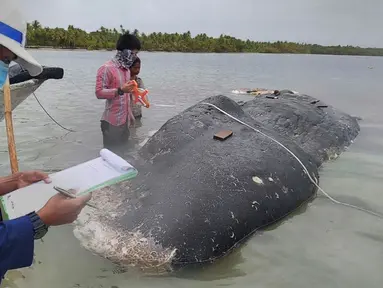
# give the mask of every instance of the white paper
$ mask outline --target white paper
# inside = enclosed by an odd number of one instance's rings
[[[19,189],[5,196],[2,200],[5,210],[11,220],[12,219],[24,215],[29,212],[37,210],[43,207],[43,206],[48,200],[58,192],[52,187],[57,186],[66,189],[75,189],[80,193],[93,187],[101,184],[114,178],[122,175],[128,173],[124,167],[135,168],[123,159],[114,158],[114,156],[119,157],[109,150],[103,149],[105,154],[112,160],[118,159],[112,167],[109,161],[106,161],[101,157],[88,161],[67,169],[49,175],[52,182],[48,184],[42,181],[31,185],[27,187]],[[123,169],[118,170],[113,167],[123,167]]]
[[[107,149],[102,149],[100,152],[100,154],[101,158],[109,164],[116,170],[122,173],[129,171],[130,169],[134,169],[132,165],[129,164],[129,163],[119,156]]]

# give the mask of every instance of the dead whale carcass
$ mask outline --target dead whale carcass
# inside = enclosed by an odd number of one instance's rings
[[[104,206],[101,210],[84,210],[74,230],[75,235],[87,249],[121,265],[134,265],[146,270],[167,271],[194,264],[209,263],[223,256],[255,232],[282,219],[315,196],[316,188],[298,162],[280,146],[207,105],[198,103],[167,121],[147,142],[139,151],[139,158],[133,163],[140,175],[131,181],[114,185],[92,194],[94,201],[99,207]],[[358,135],[359,125],[354,118],[331,107],[331,114],[311,103],[313,98],[293,94],[284,96],[291,100],[307,101],[307,105],[277,106],[278,99],[270,99],[257,103],[257,109],[250,103],[240,106],[226,96],[216,96],[203,100],[215,105],[242,121],[260,130],[282,143],[302,161],[311,177],[319,179],[318,168],[325,159],[320,151],[330,150],[340,151]],[[213,135],[222,130],[233,131],[233,136],[225,141],[214,140]],[[304,140],[312,144],[301,147],[300,142]],[[329,129],[328,125],[334,125],[337,129]],[[298,117],[301,121],[295,121],[292,115]],[[285,118],[291,120],[287,126]],[[315,113],[315,118],[309,113]]]

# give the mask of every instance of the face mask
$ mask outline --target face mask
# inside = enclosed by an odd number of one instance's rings
[[[0,90],[3,87],[6,81],[8,73],[9,68],[9,64],[7,64],[2,61],[0,61]]]

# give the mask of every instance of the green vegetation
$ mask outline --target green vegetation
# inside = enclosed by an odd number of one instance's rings
[[[209,37],[205,34],[199,34],[193,38],[189,31],[183,34],[175,33],[170,34],[166,33],[152,33],[147,35],[135,29],[132,33],[138,36],[142,42],[144,51],[188,52],[198,52],[233,53],[237,52],[250,53],[283,53],[306,54],[360,55],[369,56],[383,56],[383,48],[364,48],[349,46],[324,46],[313,44],[286,42],[277,41],[273,43],[265,42],[245,41],[229,36],[222,35],[218,38]],[[120,34],[126,32],[122,25],[119,30],[102,27],[98,30],[90,33],[75,27],[69,25],[67,29],[42,27],[38,21],[34,21],[28,25],[27,41],[28,47],[46,47],[70,49],[86,49],[91,50],[104,49],[113,50],[116,42]]]

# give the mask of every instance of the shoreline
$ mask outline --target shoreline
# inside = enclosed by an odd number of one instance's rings
[[[112,51],[114,50],[104,49],[95,49],[77,48],[67,48],[63,47],[45,46],[40,46],[26,45],[25,47],[26,49],[37,50],[47,50],[45,51],[53,50],[51,51],[60,50],[77,51]]]
[[[279,54],[302,55],[318,55],[337,56],[341,56],[364,57],[383,57],[383,55],[370,55],[348,54],[316,53],[284,52],[225,52],[221,52],[199,51],[172,51],[150,50],[141,50],[141,52],[164,53],[169,53],[200,54]],[[95,51],[108,52],[112,52],[116,49],[107,49],[103,48],[97,49],[75,48],[58,47],[50,46],[32,46],[34,45],[28,46],[27,44],[26,49],[32,50],[55,51],[65,50],[68,51],[72,51],[91,52]]]
[[[205,33],[201,33],[193,36],[190,31],[170,33],[164,32],[141,33],[136,29],[130,31],[125,29],[120,24],[120,29],[101,27],[94,31],[86,31],[72,25],[65,28],[44,27],[38,20],[28,23],[27,30],[27,48],[32,49],[57,50],[102,51],[115,51],[117,41],[122,34],[129,33],[136,36],[141,42],[141,51],[150,52],[178,53],[219,54],[293,54],[316,55],[336,55],[359,56],[383,56],[383,47],[362,47],[350,45],[342,45],[338,44],[328,45],[324,45],[301,42],[293,42],[285,40],[270,42],[259,41],[247,39],[241,39],[228,35],[222,34],[218,37],[209,36]]]

